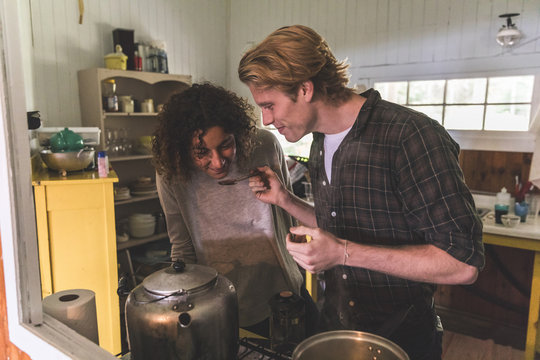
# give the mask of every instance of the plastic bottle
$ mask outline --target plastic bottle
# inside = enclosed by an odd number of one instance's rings
[[[510,201],[511,195],[507,191],[507,190],[504,186],[499,193],[498,192],[496,196],[495,211],[495,219],[496,223],[501,224],[502,224],[501,217],[503,215],[508,214],[509,207],[510,205]]]
[[[165,42],[159,42],[157,47],[158,51],[157,51],[159,66],[159,72],[167,74],[169,72],[168,69],[168,59],[167,55]]]
[[[137,50],[135,50],[134,53],[134,70],[137,71],[142,71],[142,58]]]
[[[108,157],[105,151],[99,151],[98,154],[98,173],[100,178],[103,178],[108,177],[109,172],[109,168]]]
[[[156,40],[151,42],[151,52],[150,56],[151,62],[151,72],[169,73],[168,66],[168,59],[166,49],[166,45],[164,41]]]

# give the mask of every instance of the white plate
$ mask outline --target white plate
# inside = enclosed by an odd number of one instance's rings
[[[146,195],[150,195],[157,194],[157,190],[153,190],[151,191],[132,191],[131,194],[134,195],[139,196]]]
[[[129,195],[123,195],[115,196],[114,199],[115,201],[126,200],[131,199],[131,195],[127,194]]]

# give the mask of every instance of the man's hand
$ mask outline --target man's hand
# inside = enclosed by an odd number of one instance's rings
[[[303,226],[290,228],[290,232],[297,237],[307,235],[311,237],[311,241],[307,243],[294,242],[290,234],[287,237],[287,249],[297,263],[303,268],[312,273],[320,272],[338,265],[342,264],[344,255],[344,247],[345,241],[319,228],[311,228]]]
[[[290,194],[277,176],[271,168],[266,166],[256,168],[261,172],[259,174],[249,178],[249,186],[258,199],[266,203],[273,204],[279,206],[283,206],[288,199]]]

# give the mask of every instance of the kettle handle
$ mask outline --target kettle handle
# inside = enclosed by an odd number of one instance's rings
[[[173,269],[178,273],[179,272],[183,272],[185,268],[186,265],[184,261],[182,260],[175,260],[172,265]]]

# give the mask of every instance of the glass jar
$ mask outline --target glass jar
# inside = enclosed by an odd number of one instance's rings
[[[107,79],[102,81],[102,91],[103,107],[104,111],[109,112],[119,112],[118,101],[118,97],[116,94],[116,83],[114,79]]]

